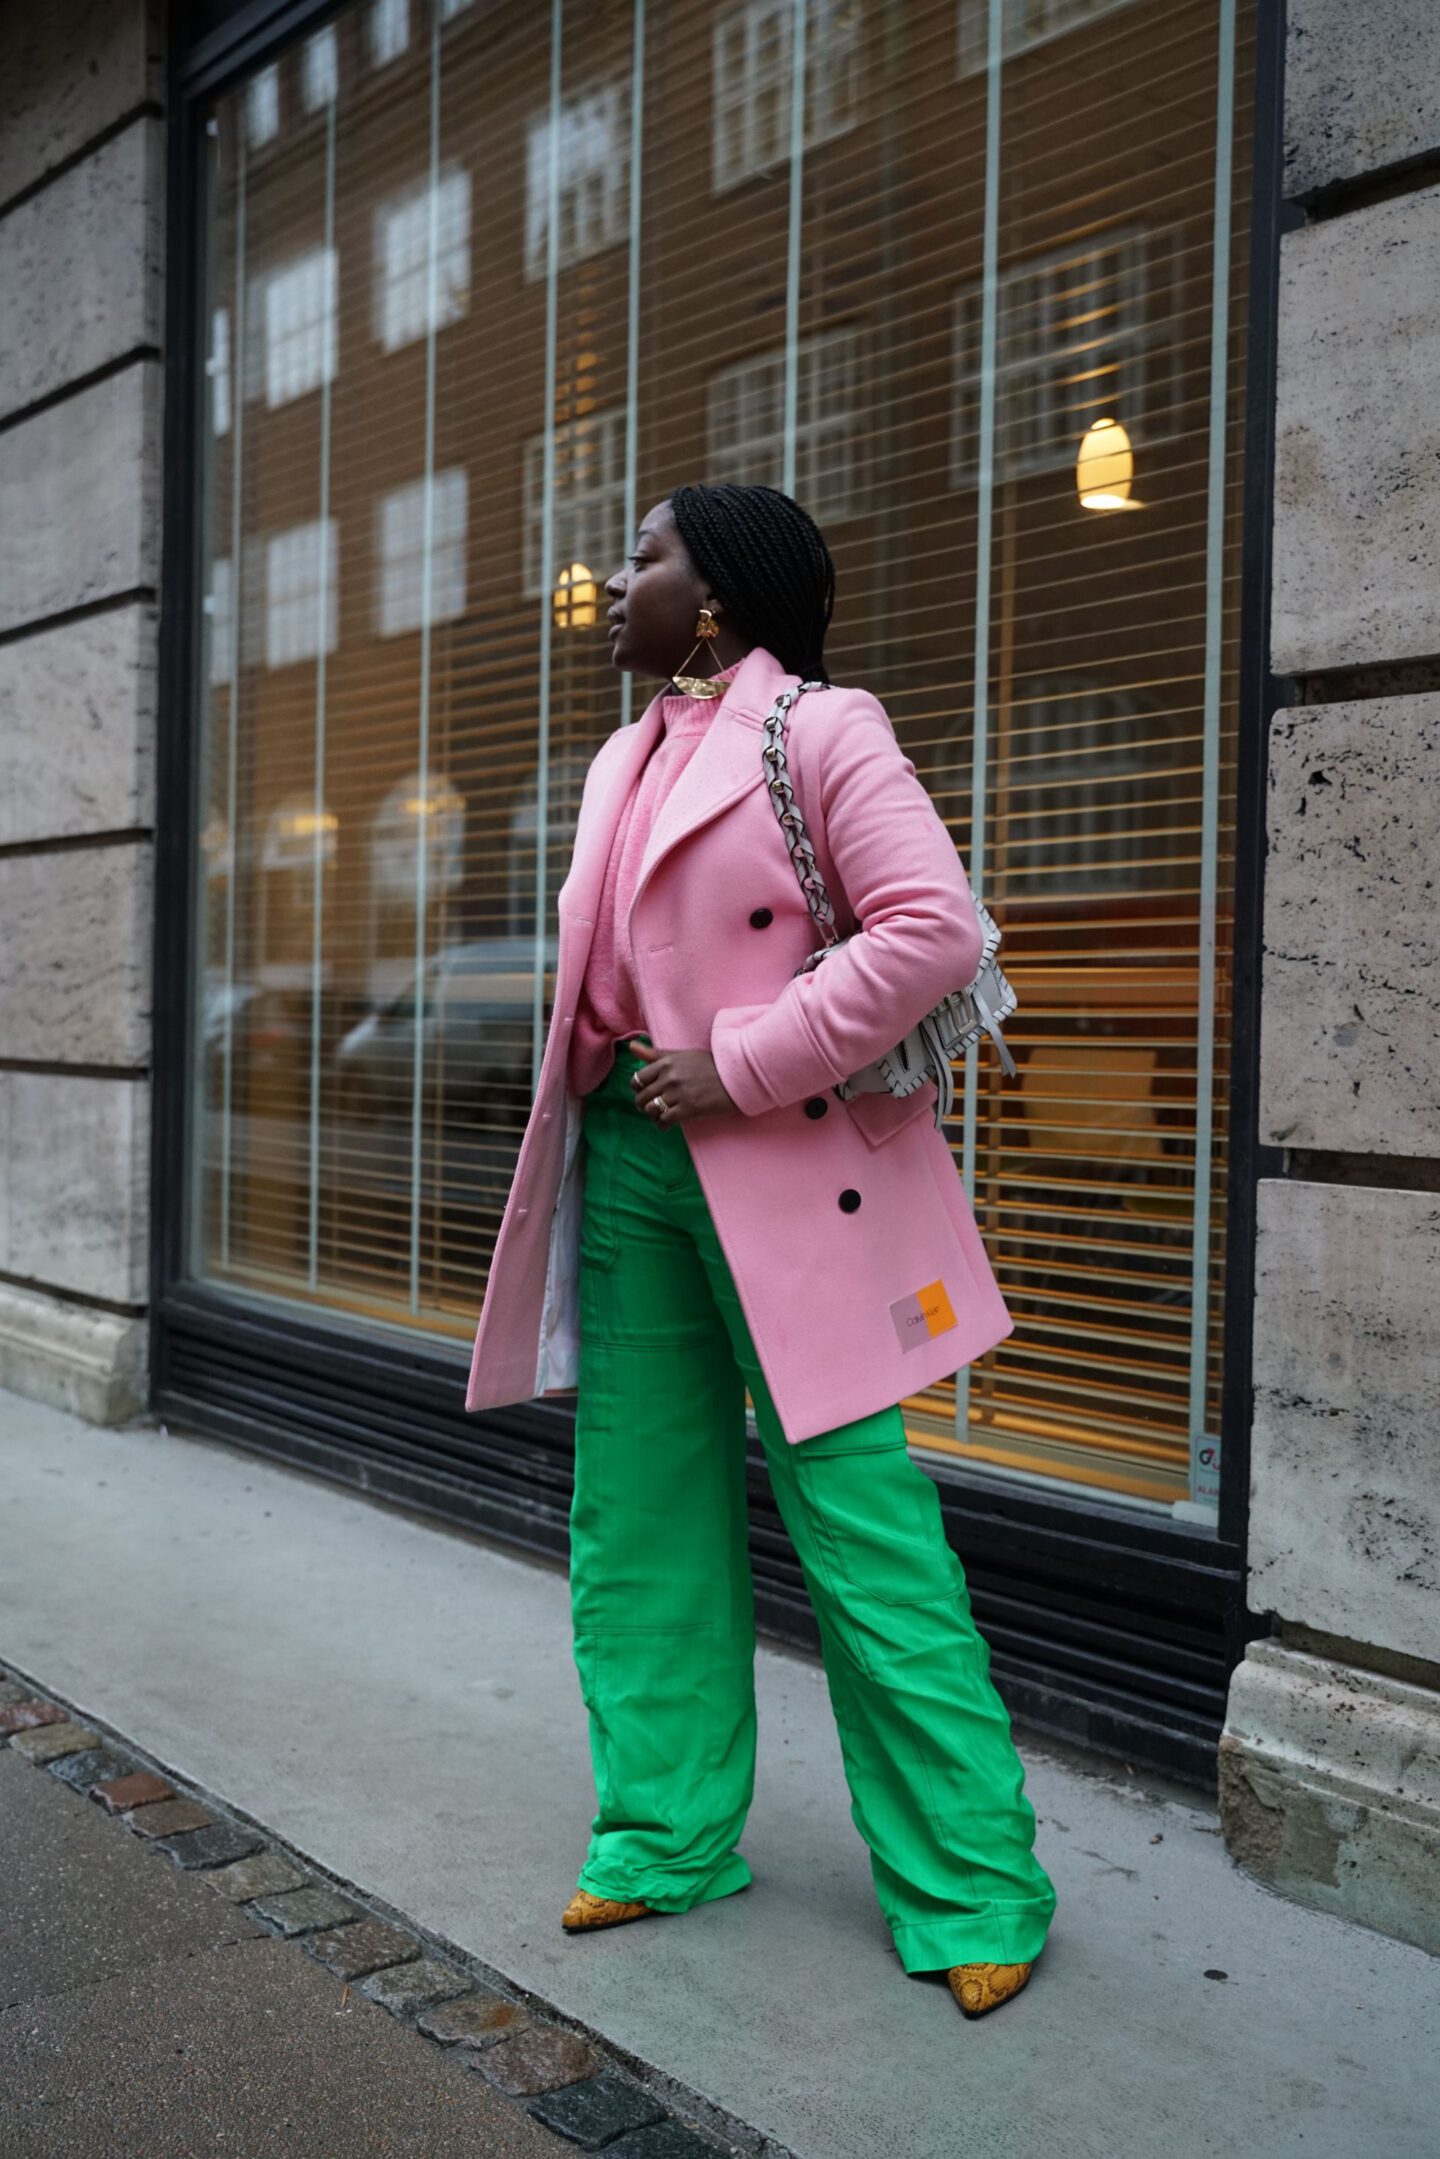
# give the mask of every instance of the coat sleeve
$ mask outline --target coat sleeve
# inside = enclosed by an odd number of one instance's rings
[[[855,690],[837,721],[817,731],[820,800],[829,851],[858,931],[813,971],[793,977],[771,1003],[720,1009],[712,1024],[710,1046],[722,1084],[746,1116],[793,1104],[838,1082],[889,1050],[942,996],[974,979],[984,944],[965,871],[951,837],[877,698]]]

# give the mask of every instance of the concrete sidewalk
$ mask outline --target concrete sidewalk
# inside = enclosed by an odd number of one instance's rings
[[[973,2026],[961,2019],[942,1981],[906,1979],[891,1951],[848,1804],[821,1670],[775,1650],[760,1654],[761,1773],[744,1848],[757,1877],[750,1891],[679,1918],[572,1940],[557,1925],[584,1849],[593,1796],[563,1575],[221,1446],[143,1428],[105,1430],[0,1394],[0,1657],[364,1893],[586,2027],[728,2121],[807,2159],[919,2159],[973,2152],[995,2159],[1157,2159],[1160,2153],[1349,2159],[1359,2144],[1396,2159],[1433,2159],[1440,2102],[1440,1967],[1421,1952],[1276,1900],[1233,1869],[1211,1812],[1181,1796],[1026,1748],[1043,1858],[1061,1894],[1051,1943],[1023,2000]]]

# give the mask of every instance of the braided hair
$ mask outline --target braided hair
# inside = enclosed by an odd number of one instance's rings
[[[822,649],[834,606],[835,575],[832,557],[817,524],[801,506],[784,492],[766,485],[680,485],[668,498],[679,534],[696,568],[748,638],[770,651],[786,671],[828,684]]]

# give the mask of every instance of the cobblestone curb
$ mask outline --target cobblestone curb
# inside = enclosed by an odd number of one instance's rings
[[[789,2159],[768,2141],[726,2142],[655,2097],[595,2035],[564,2026],[542,2005],[480,1978],[459,1958],[365,1901],[362,1889],[338,1889],[297,1855],[159,1770],[128,1742],[89,1727],[13,1672],[0,1670],[0,1743],[100,1805],[103,1811],[174,1865],[202,1872],[209,1885],[273,1934],[297,1945],[417,2033],[417,2043],[443,2048],[580,2151],[607,2153],[607,2159],[751,2159]]]

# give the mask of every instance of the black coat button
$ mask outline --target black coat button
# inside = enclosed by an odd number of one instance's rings
[[[853,1188],[847,1188],[840,1193],[838,1203],[842,1211],[849,1213],[857,1210],[861,1204],[861,1194]]]
[[[758,929],[769,926],[773,919],[772,911],[768,908],[762,907],[753,911],[749,916],[750,925]]]
[[[825,1115],[828,1109],[828,1104],[823,1097],[815,1097],[807,1100],[804,1105],[805,1114],[812,1119],[817,1119]]]

